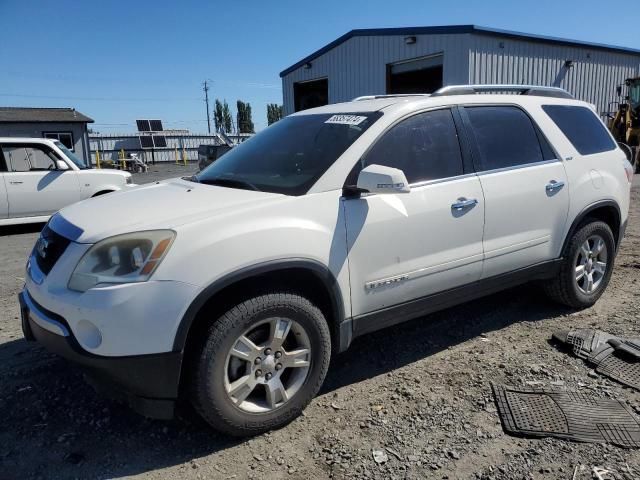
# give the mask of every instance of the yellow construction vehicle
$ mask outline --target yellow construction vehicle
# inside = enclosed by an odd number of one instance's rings
[[[627,148],[622,147],[627,154],[630,162],[634,164],[636,171],[640,171],[640,77],[627,79],[624,84],[627,89],[627,94],[623,97],[623,85],[617,86],[617,93],[621,100],[617,102],[618,108],[615,114],[609,115],[609,129],[614,137],[619,143],[624,144]]]

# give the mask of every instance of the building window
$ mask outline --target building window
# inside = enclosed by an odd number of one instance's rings
[[[43,138],[50,139],[59,140],[66,147],[73,152],[74,151],[74,141],[72,132],[43,132]]]

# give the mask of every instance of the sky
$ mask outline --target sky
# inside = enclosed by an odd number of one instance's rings
[[[352,29],[391,27],[468,24],[623,46],[640,49],[640,9],[631,9],[632,1],[606,12],[606,2],[593,0],[477,1],[375,0],[273,1],[135,0],[0,0],[0,106],[73,107],[94,119],[93,130],[105,133],[134,132],[136,118],[160,118],[167,128],[186,128],[197,134],[208,131],[202,83],[208,79],[210,99],[226,99],[234,112],[237,99],[251,103],[256,130],[266,127],[266,103],[282,103],[280,71]]]

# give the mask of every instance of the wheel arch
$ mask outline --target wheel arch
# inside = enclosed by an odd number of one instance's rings
[[[198,296],[191,302],[180,322],[174,339],[173,350],[184,352],[189,344],[211,317],[203,314],[207,312],[221,314],[242,299],[253,293],[265,293],[267,286],[277,285],[307,295],[322,311],[326,318],[332,333],[332,343],[338,347],[340,325],[344,319],[344,304],[342,294],[336,278],[326,266],[316,260],[296,258],[270,261],[238,270],[217,280],[202,290]]]
[[[584,222],[588,218],[594,218],[602,221],[608,224],[613,232],[616,248],[616,250],[622,238],[621,230],[622,226],[621,214],[619,205],[613,200],[601,200],[588,206],[579,213],[573,221],[564,241],[561,252],[561,256],[565,255],[569,244],[572,237],[578,229]]]

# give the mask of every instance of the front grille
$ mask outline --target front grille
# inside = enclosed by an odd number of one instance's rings
[[[50,272],[53,267],[68,247],[71,241],[51,230],[47,224],[42,231],[33,251],[33,255],[40,270],[46,275]]]

